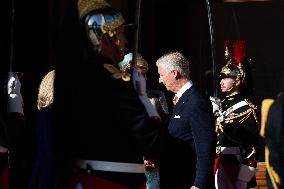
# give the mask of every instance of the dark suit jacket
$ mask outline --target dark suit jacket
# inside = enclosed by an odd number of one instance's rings
[[[202,189],[214,188],[214,177],[213,168],[215,153],[215,146],[216,138],[214,130],[214,118],[210,101],[203,97],[193,85],[191,88],[185,91],[174,108],[167,131],[165,143],[164,153],[161,159],[161,163],[160,167],[161,173],[161,188],[178,189],[188,188],[193,185],[194,185]]]

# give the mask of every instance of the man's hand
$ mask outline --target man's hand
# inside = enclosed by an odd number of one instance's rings
[[[213,107],[213,113],[215,114],[221,110],[221,100],[219,98],[213,97],[210,96],[210,100]]]
[[[146,159],[148,160],[144,160],[145,169],[148,170],[153,170],[157,168],[157,163],[153,160]]]

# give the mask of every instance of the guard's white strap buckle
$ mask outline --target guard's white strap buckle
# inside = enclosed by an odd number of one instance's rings
[[[76,160],[76,164],[78,168],[83,169],[88,169],[89,166],[92,170],[106,171],[113,172],[138,173],[145,173],[145,168],[144,164],[133,163],[115,162],[106,161],[90,160]]]

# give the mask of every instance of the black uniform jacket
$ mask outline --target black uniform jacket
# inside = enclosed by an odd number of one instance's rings
[[[143,156],[150,158],[157,155],[159,151],[159,130],[160,128],[151,121],[133,86],[132,81],[126,81],[122,80],[119,73],[116,74],[116,78],[112,75],[119,69],[113,69],[110,71],[103,66],[106,64],[111,64],[115,67],[116,65],[108,59],[100,55],[95,55],[89,57],[86,61],[78,65],[70,75],[69,81],[65,84],[71,87],[70,91],[66,91],[66,100],[62,95],[64,91],[61,90],[61,93],[55,101],[56,111],[68,111],[61,113],[66,118],[57,117],[58,121],[56,139],[59,140],[56,152],[63,163],[67,161],[79,159],[84,160],[95,160],[117,162],[138,163],[143,164]],[[139,173],[140,181],[135,181],[132,176],[121,173],[94,171],[96,175],[109,179],[127,186],[131,182],[138,184],[143,182],[144,174]],[[58,82],[63,81],[60,77]],[[63,107],[63,102],[67,107]],[[63,159],[64,155],[67,158]],[[64,167],[60,164],[59,167]],[[132,173],[131,175],[137,175]]]
[[[143,105],[140,100],[132,84],[132,81],[125,81],[120,78],[116,78],[112,77],[113,74],[104,67],[104,64],[113,64],[103,56],[97,55],[85,63],[78,71],[77,83],[74,83],[73,99],[73,117],[70,119],[74,120],[76,127],[74,131],[74,150],[76,158],[85,159],[91,159],[107,161],[126,162],[141,163],[144,155],[151,155],[158,141],[158,128],[150,120]]]
[[[253,158],[256,159],[258,154],[255,150],[258,152],[260,147],[259,134],[259,126],[257,116],[256,108],[250,101],[246,100],[247,104],[238,108],[225,116],[225,120],[220,124],[223,126],[223,130],[218,137],[218,145],[225,147],[240,147],[244,150],[243,158],[246,158],[249,154],[253,153]],[[225,111],[233,106],[238,103],[245,100],[239,93],[235,95],[226,97],[222,103],[222,109]]]

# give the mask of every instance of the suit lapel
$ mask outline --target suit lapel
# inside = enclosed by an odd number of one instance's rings
[[[194,92],[195,88],[193,85],[192,87],[191,87],[182,94],[182,95],[175,106],[174,107],[173,111],[173,115],[177,115],[183,108],[186,103],[190,98],[190,95]]]

